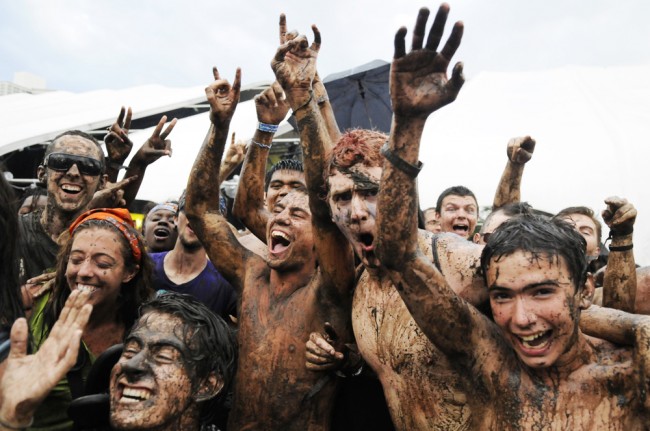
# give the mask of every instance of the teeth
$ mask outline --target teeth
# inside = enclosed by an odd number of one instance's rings
[[[97,289],[95,286],[85,285],[81,284],[77,284],[77,290],[84,291],[92,293],[93,292]]]
[[[289,237],[285,234],[283,232],[277,231],[273,231],[271,234],[272,238],[281,238],[287,241],[290,241]]]
[[[81,187],[77,185],[62,185],[61,188],[65,191],[73,192],[77,192],[81,191]]]
[[[520,338],[524,341],[529,342],[534,340],[544,335],[546,333],[544,332],[540,332],[540,333],[528,336],[521,336]]]
[[[127,402],[136,402],[139,400],[146,400],[150,398],[150,393],[148,390],[144,389],[124,388],[122,396],[122,401]]]

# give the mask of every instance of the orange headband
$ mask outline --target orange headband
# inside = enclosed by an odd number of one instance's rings
[[[78,217],[69,227],[69,231],[72,237],[77,227],[85,221],[94,219],[99,220],[106,220],[116,227],[124,236],[129,244],[133,255],[138,264],[141,259],[141,253],[137,236],[127,228],[127,225],[134,228],[135,224],[128,210],[123,208],[101,208],[87,211]]]

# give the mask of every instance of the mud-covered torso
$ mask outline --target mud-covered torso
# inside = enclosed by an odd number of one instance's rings
[[[382,384],[393,422],[397,430],[463,430],[469,428],[470,410],[458,376],[448,359],[431,343],[416,324],[387,274],[379,270],[366,270],[358,281],[353,301],[352,325],[359,350],[367,363],[377,374]],[[425,255],[432,259],[431,236],[420,234],[420,248]],[[439,256],[442,260],[443,271],[449,268],[446,256]],[[461,279],[465,275],[461,274],[455,278]]]
[[[328,429],[335,388],[335,379],[331,374],[310,371],[305,368],[305,343],[312,331],[321,331],[326,320],[336,325],[346,318],[345,313],[332,314],[334,307],[319,299],[315,277],[308,285],[283,298],[274,297],[270,290],[267,271],[261,271],[257,276],[249,275],[242,293],[238,335],[239,345],[238,371],[236,376],[234,405],[230,414],[229,429],[321,430]]]

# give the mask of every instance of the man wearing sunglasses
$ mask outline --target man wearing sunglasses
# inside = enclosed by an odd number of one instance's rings
[[[47,189],[47,203],[45,209],[22,216],[20,222],[21,240],[20,238],[21,276],[23,282],[41,274],[54,266],[59,247],[56,241],[61,233],[84,211],[96,192],[104,187],[106,182],[104,154],[98,141],[92,136],[80,131],[67,131],[56,137],[46,149],[43,163],[38,167],[37,176]]]

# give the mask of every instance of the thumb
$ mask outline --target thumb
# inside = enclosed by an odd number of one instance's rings
[[[10,338],[11,345],[10,352],[8,358],[16,359],[21,358],[25,356],[27,352],[27,348],[28,332],[27,322],[25,318],[18,318],[14,323],[11,329]]]

